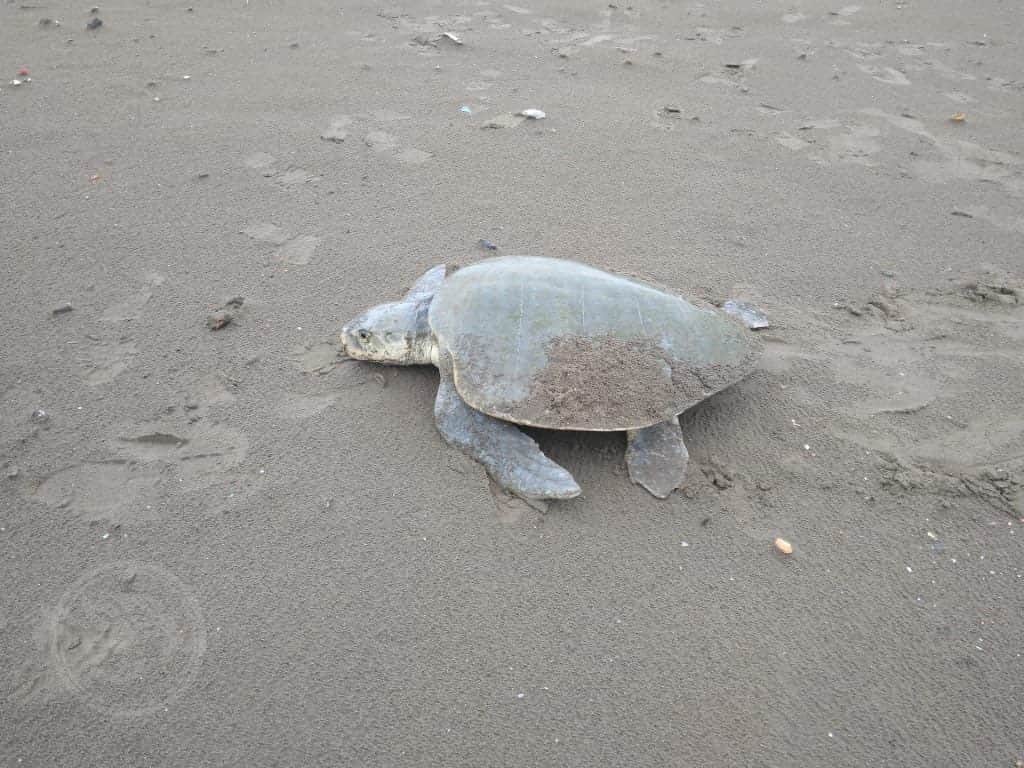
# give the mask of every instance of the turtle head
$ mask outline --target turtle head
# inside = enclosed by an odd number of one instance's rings
[[[343,328],[341,334],[342,345],[349,357],[361,360],[400,365],[430,364],[431,335],[427,318],[429,303],[424,304],[402,301],[379,305],[372,308]]]
[[[431,363],[434,344],[428,318],[430,304],[434,294],[446,276],[446,265],[439,265],[425,273],[401,301],[383,304],[373,307],[346,325],[341,332],[341,341],[346,354],[353,359],[400,365],[423,365]]]

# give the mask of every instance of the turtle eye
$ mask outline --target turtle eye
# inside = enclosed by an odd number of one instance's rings
[[[357,332],[357,336],[360,341],[361,342],[365,343],[369,341],[372,335],[365,329],[359,329]]]

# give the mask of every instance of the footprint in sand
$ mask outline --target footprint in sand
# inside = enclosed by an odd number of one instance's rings
[[[79,362],[85,369],[85,380],[88,385],[93,386],[108,384],[130,367],[137,352],[137,347],[130,337],[123,337],[114,341],[94,341],[85,353],[85,358]]]
[[[958,180],[987,182],[1001,185],[1009,194],[1024,195],[1024,161],[1018,156],[1007,152],[992,150],[962,139],[948,139],[931,133],[920,120],[902,115],[893,115],[876,108],[860,109],[860,114],[881,120],[896,128],[925,140],[935,148],[942,159],[938,160],[920,158],[913,163],[913,170],[920,179],[934,183],[945,183]]]
[[[246,235],[255,241],[275,246],[270,262],[294,265],[308,265],[312,260],[321,240],[315,236],[307,235],[292,235],[274,224],[267,222],[255,222],[242,229],[241,233]]]
[[[269,222],[256,222],[242,229],[240,232],[257,241],[271,244],[276,246],[280,246],[290,240],[292,236],[279,227]]]
[[[812,145],[808,142],[788,132],[782,132],[774,136],[777,143],[793,151],[800,151]]]
[[[348,359],[344,354],[339,341],[331,339],[315,342],[297,347],[293,352],[293,360],[300,371],[307,374],[314,373],[322,375],[330,372]]]
[[[291,394],[280,403],[277,409],[278,414],[286,418],[303,420],[311,418],[323,412],[333,405],[339,398],[341,394],[333,394],[313,396],[308,396],[297,394]]]
[[[285,243],[274,253],[273,260],[283,263],[294,265],[308,265],[312,259],[321,239],[308,235],[298,235]]]
[[[320,135],[322,140],[335,144],[351,143],[350,136],[354,134],[362,134],[361,143],[376,155],[393,159],[406,164],[421,164],[433,158],[432,153],[413,147],[402,146],[402,142],[393,134],[375,127],[374,124],[389,124],[410,120],[410,115],[384,110],[377,110],[370,113],[352,116],[346,115],[335,116]]]
[[[129,368],[137,352],[137,347],[130,335],[104,332],[100,335],[88,335],[89,346],[82,352],[78,362],[85,370],[84,379],[89,386],[107,385]],[[110,324],[125,324],[141,319],[156,290],[164,281],[164,275],[153,273],[146,276],[141,287],[120,302],[107,308],[101,316],[101,321]]]
[[[911,84],[909,79],[901,72],[891,67],[877,67],[872,65],[858,64],[857,66],[859,70],[869,75],[877,81],[891,85],[906,86]]]
[[[881,165],[883,149],[887,150],[889,164],[903,173],[929,183],[940,184],[962,181],[972,181],[996,184],[1013,197],[1024,196],[1024,159],[1010,152],[990,149],[966,140],[931,132],[923,122],[907,114],[895,115],[876,108],[864,108],[857,113],[871,122],[846,125],[832,118],[810,122],[800,126],[796,133],[782,131],[772,134],[772,140],[794,151],[804,150],[809,144],[826,149],[808,152],[806,156],[823,166],[841,163],[871,167]],[[1022,217],[1002,214],[986,214],[984,208],[966,205],[959,209],[962,216],[979,218],[1009,231],[1019,231]],[[901,134],[892,132],[892,127],[906,135],[902,145],[898,142]]]
[[[211,478],[240,463],[248,453],[248,440],[237,430],[222,425],[206,423],[183,426],[169,421],[147,423],[128,428],[118,436],[115,450],[126,459],[144,464],[160,463],[177,465],[177,473],[186,485],[205,485],[204,478]]]
[[[847,5],[838,10],[829,12],[830,24],[834,26],[849,26],[852,22],[848,19],[860,12],[862,6],[856,5]]]
[[[1015,211],[997,211],[983,205],[967,206],[964,211],[969,217],[984,221],[1006,231],[1024,235],[1024,217]]]
[[[852,58],[860,60],[876,60],[882,58],[886,53],[886,47],[884,43],[868,43],[860,42],[849,46],[840,46],[840,49]]]
[[[141,519],[154,519],[169,513],[156,503],[166,492],[174,493],[202,488],[223,478],[225,471],[241,463],[248,453],[248,441],[241,432],[221,425],[184,425],[167,421],[135,425],[120,432],[113,440],[113,454],[110,458],[71,465],[47,477],[35,492],[34,497],[52,508],[65,510],[86,520],[108,520],[114,522]]]
[[[396,139],[388,133],[381,131],[370,131],[364,138],[364,144],[376,153],[388,153],[393,151],[397,145]]]
[[[159,516],[154,510],[160,476],[157,467],[135,465],[121,458],[100,461],[84,462],[67,467],[47,477],[33,496],[53,509],[66,510],[75,516],[89,521],[108,520],[115,522],[127,520],[151,519]]]
[[[293,167],[286,170],[274,177],[274,181],[281,186],[288,187],[319,181],[321,177],[315,174],[300,168]]]
[[[145,277],[143,287],[133,293],[123,301],[108,308],[101,317],[102,321],[111,323],[132,321],[141,317],[146,306],[153,296],[154,289],[162,285],[165,279],[163,275],[153,272]]]
[[[188,417],[189,423],[193,423],[209,415],[212,409],[232,403],[237,399],[233,390],[237,383],[222,373],[213,373],[200,378],[186,393],[181,396],[180,402],[184,415]]]
[[[281,187],[290,187],[299,186],[313,182],[319,181],[321,177],[304,169],[292,166],[282,168],[275,157],[267,153],[257,152],[244,158],[243,163],[245,167],[259,172],[261,176],[272,180]]]
[[[829,133],[826,137],[827,149],[809,154],[810,158],[820,165],[827,167],[836,164],[855,164],[871,167],[879,164],[872,158],[883,149],[877,138],[882,134],[876,127],[865,125],[843,126],[836,121],[823,121],[806,127],[810,131],[815,128],[821,128],[832,131],[839,127],[843,132],[839,134]],[[795,151],[803,149],[809,142],[789,134],[782,134],[775,137],[777,142]],[[809,137],[814,135],[808,132]]]
[[[245,166],[253,170],[262,171],[268,171],[273,168],[276,163],[276,159],[272,155],[262,152],[257,152],[246,157],[243,162]]]

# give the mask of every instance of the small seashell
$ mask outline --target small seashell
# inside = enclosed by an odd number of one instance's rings
[[[791,543],[780,537],[776,537],[773,542],[775,549],[780,553],[784,555],[791,555],[793,552],[793,547]]]
[[[546,113],[540,109],[530,108],[517,113],[521,116],[531,119],[538,120],[546,118]]]

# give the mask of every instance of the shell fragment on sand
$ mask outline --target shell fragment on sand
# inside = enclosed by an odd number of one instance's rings
[[[773,545],[780,554],[787,555],[791,555],[794,550],[792,544],[788,541],[780,537],[776,537],[773,542]]]

